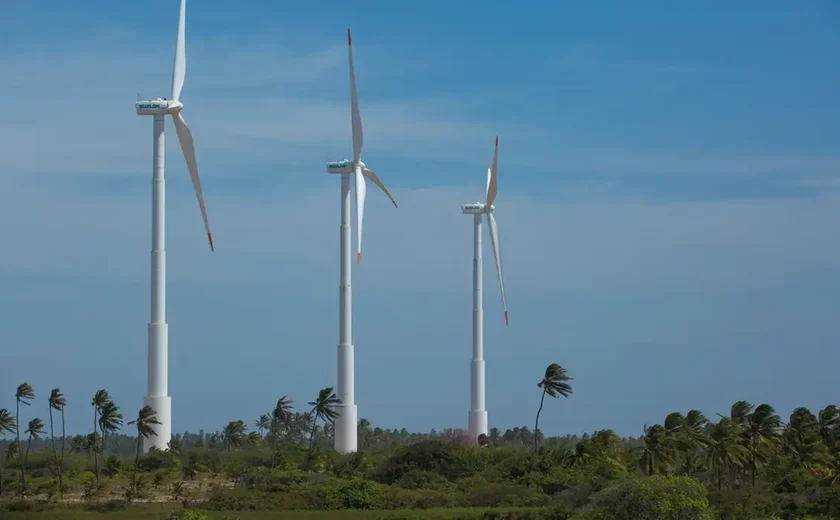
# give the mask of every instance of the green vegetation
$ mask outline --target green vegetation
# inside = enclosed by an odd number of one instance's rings
[[[74,409],[58,388],[49,397],[49,432],[38,417],[23,417],[21,410],[35,401],[35,391],[25,382],[15,391],[15,414],[0,408],[0,517],[12,519],[42,518],[71,519],[182,519],[186,520],[283,518],[474,519],[662,520],[840,518],[840,409],[832,404],[816,414],[798,407],[785,423],[770,405],[738,401],[714,422],[697,410],[667,414],[662,423],[644,427],[641,438],[619,438],[611,429],[578,436],[544,438],[538,428],[545,397],[572,396],[571,378],[562,366],[551,364],[537,385],[542,393],[534,431],[522,426],[502,432],[495,428],[480,439],[468,439],[460,429],[420,434],[374,427],[366,418],[358,421],[360,452],[343,456],[331,450],[338,401],[331,387],[323,389],[304,412],[296,412],[286,395],[254,422],[232,421],[214,433],[186,433],[173,436],[166,450],[141,454],[141,439],[154,435],[155,411],[146,405],[130,423],[133,436],[122,434],[123,415],[105,390],[98,391],[92,400],[94,423],[90,435],[65,436],[63,417]],[[53,412],[61,413],[61,434],[57,435]]]

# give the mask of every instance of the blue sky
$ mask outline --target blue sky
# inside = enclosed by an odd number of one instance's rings
[[[837,401],[839,250],[836,223],[840,217],[839,9],[834,2],[709,2],[694,7],[663,2],[596,2],[574,8],[553,2],[513,4],[477,2],[329,2],[289,4],[192,0],[188,6],[188,72],[182,99],[194,135],[217,252],[208,253],[199,214],[170,121],[167,138],[170,382],[176,431],[220,428],[231,419],[253,420],[284,393],[302,405],[335,381],[339,180],[324,173],[324,162],[351,155],[345,29],[352,27],[367,164],[379,174],[401,206],[396,211],[379,191],[369,191],[365,222],[365,263],[353,273],[359,414],[382,426],[424,430],[466,426],[469,401],[471,224],[458,205],[480,199],[495,134],[501,135],[498,214],[512,324],[505,329],[489,249],[485,248],[485,338],[490,426],[531,424],[539,396],[536,384],[546,364],[559,361],[575,377],[573,398],[548,404],[541,426],[551,435],[611,428],[632,436],[672,411],[725,412],[735,399],[773,403],[785,416],[800,405],[818,408]],[[170,87],[178,1],[68,3],[46,0],[6,5],[0,24],[0,175],[4,180],[0,198],[0,314],[5,329],[0,369],[0,407],[13,407],[14,386],[26,379],[42,398],[57,385],[70,399],[68,424],[75,432],[88,428],[90,395],[104,386],[127,412],[141,406],[144,389],[150,234],[151,120],[134,115],[135,95],[166,96]],[[30,412],[46,416],[43,398]]]

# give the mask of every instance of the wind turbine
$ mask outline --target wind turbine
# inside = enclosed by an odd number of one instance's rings
[[[389,198],[396,208],[396,202],[374,172],[368,169],[362,160],[363,134],[355,83],[351,34],[349,28],[347,32],[348,44],[352,135],[353,145],[353,160],[334,161],[327,164],[328,174],[341,174],[341,222],[340,245],[340,291],[339,334],[337,372],[337,396],[341,402],[335,426],[335,450],[341,453],[357,452],[357,428],[358,408],[355,402],[354,365],[354,346],[352,340],[351,241],[350,206],[350,183],[352,174],[355,182],[355,196],[357,224],[357,263],[361,263],[362,229],[366,191],[366,177],[375,183]]]
[[[155,409],[160,424],[154,426],[157,435],[144,440],[144,453],[152,447],[164,450],[171,438],[171,398],[168,393],[168,328],[165,315],[166,266],[165,255],[165,216],[164,139],[165,114],[172,117],[202,215],[211,251],[214,249],[197,167],[194,144],[190,130],[181,113],[183,106],[180,99],[186,73],[185,22],[186,0],[181,0],[173,73],[171,99],[159,98],[149,101],[137,101],[136,106],[137,115],[153,116],[153,169],[151,283],[151,319],[148,325],[148,392],[143,403]]]
[[[488,169],[485,203],[462,204],[462,214],[472,214],[474,218],[473,300],[473,318],[472,322],[473,344],[471,367],[471,405],[468,421],[469,434],[472,442],[476,442],[479,435],[488,433],[488,414],[485,408],[485,368],[483,342],[483,304],[482,235],[481,230],[483,218],[487,217],[490,238],[493,250],[500,287],[506,327],[508,323],[508,314],[506,302],[500,244],[493,203],[497,193],[498,135],[496,139],[492,165]]]

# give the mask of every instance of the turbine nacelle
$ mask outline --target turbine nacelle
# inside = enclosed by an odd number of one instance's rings
[[[340,174],[351,173],[354,171],[352,161],[346,160],[327,162],[327,173],[332,174]]]
[[[327,173],[332,174],[338,174],[353,173],[358,166],[364,173],[366,166],[364,162],[360,162],[355,164],[349,160],[345,159],[340,161],[332,161],[327,163]]]
[[[492,205],[488,207],[485,203],[471,203],[461,205],[463,215],[464,214],[481,214],[493,212],[495,210],[495,206]]]
[[[184,106],[178,101],[158,98],[154,100],[137,101],[135,105],[137,115],[161,115],[172,114],[179,111]]]

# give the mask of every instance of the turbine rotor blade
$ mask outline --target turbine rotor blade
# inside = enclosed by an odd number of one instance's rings
[[[187,164],[188,169],[201,212],[211,251],[214,251],[214,247],[211,233],[204,199],[201,187],[197,164],[193,138],[189,128],[180,111],[173,113],[173,118],[177,135]]]
[[[489,210],[495,200],[497,192],[497,168],[498,146],[498,135],[496,137],[493,159],[493,161],[488,179],[486,205]]]
[[[360,264],[361,260],[362,236],[363,221],[365,205],[366,191],[366,185],[362,169],[358,166],[356,166],[355,173],[355,191],[357,222],[357,263]]]
[[[186,73],[185,15],[186,5],[186,0],[181,0],[178,31],[176,43],[176,49],[173,69],[172,92],[171,99],[177,101],[180,99],[181,89],[182,91]]]
[[[354,163],[361,163],[363,142],[363,131],[358,102],[356,87],[353,58],[351,33],[348,27],[348,43],[350,90],[351,106],[351,115]]]
[[[500,285],[502,301],[504,309],[505,318],[505,322],[508,326],[508,312],[506,302],[502,262],[500,248],[500,243],[496,221],[492,211],[487,213],[488,219],[488,227],[498,275]]]
[[[362,170],[364,176],[372,180],[388,197],[391,201],[396,208],[397,206],[396,202],[387,189],[374,172],[366,168]]]

